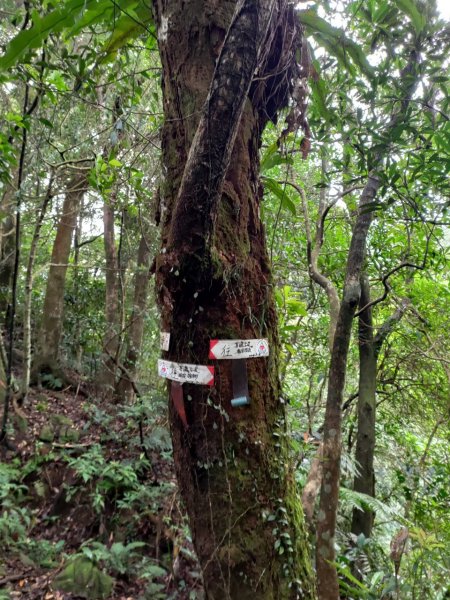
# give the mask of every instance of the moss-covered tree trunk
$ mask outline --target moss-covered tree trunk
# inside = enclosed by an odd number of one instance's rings
[[[154,5],[163,70],[165,124],[162,136],[165,182],[161,190],[162,249],[156,260],[157,293],[162,315],[162,329],[171,333],[170,349],[164,357],[177,362],[207,364],[210,338],[270,338],[270,357],[247,360],[250,405],[232,409],[232,384],[231,361],[216,362],[214,387],[183,384],[188,427],[184,426],[171,401],[169,405],[175,461],[179,485],[188,513],[194,544],[201,564],[208,600],[315,598],[307,541],[299,499],[286,459],[284,409],[279,390],[277,321],[273,302],[271,274],[259,212],[262,190],[258,175],[258,153],[264,124],[285,104],[298,72],[294,51],[302,38],[292,11],[282,2],[263,2],[157,0]]]

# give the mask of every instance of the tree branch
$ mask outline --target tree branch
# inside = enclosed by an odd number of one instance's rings
[[[395,312],[386,319],[379,329],[377,333],[374,338],[374,349],[376,358],[379,354],[382,346],[384,342],[390,334],[395,326],[402,318],[411,302],[409,298],[403,298],[399,306]]]
[[[307,251],[308,271],[311,279],[321,287],[327,295],[330,307],[329,345],[331,350],[340,307],[340,300],[336,289],[332,281],[323,274],[319,269],[318,264],[318,260],[323,243],[325,219],[329,211],[344,194],[338,196],[330,203],[327,205],[325,195],[321,195],[319,210],[316,227],[316,233],[314,243],[312,242],[311,229],[305,191],[302,187],[291,181],[285,182],[295,189],[301,198],[302,206],[305,222],[305,228],[307,240]],[[323,167],[325,170],[325,161],[323,161]],[[344,193],[351,193],[349,190]]]

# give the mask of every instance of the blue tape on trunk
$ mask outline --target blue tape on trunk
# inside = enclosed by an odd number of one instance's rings
[[[233,397],[231,401],[231,406],[236,407],[248,405],[250,404],[248,385],[247,372],[246,359],[239,359],[235,360],[232,360],[232,377]]]
[[[250,403],[249,400],[249,398],[245,396],[241,396],[243,397],[233,398],[231,401],[231,406],[233,407],[237,407],[247,405]]]

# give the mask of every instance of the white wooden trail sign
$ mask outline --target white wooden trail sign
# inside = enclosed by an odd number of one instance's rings
[[[169,350],[170,342],[170,333],[161,331],[160,334],[160,349],[164,351],[168,351]]]
[[[210,340],[209,359],[225,359],[223,360],[253,358],[269,356],[269,346],[268,339],[236,340],[216,340]]]
[[[212,386],[214,383],[214,367],[208,366],[180,363],[159,359],[158,362],[158,375],[170,380],[182,383],[189,383]]]

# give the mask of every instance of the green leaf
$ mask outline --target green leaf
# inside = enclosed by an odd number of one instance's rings
[[[53,129],[53,125],[48,119],[41,117],[37,119],[47,127]]]
[[[274,179],[269,177],[263,177],[264,186],[272,192],[280,201],[282,207],[287,209],[294,215],[296,215],[296,209],[295,205],[292,201],[287,194],[285,189]]]
[[[118,160],[113,158],[114,159],[109,160],[109,165],[118,168],[123,166],[123,164],[122,162]]]
[[[112,21],[114,5],[110,0],[95,0],[90,7],[85,10],[80,18],[76,19],[73,25],[65,34],[66,39],[70,38],[76,35],[84,29],[95,24],[100,21],[110,20]]]
[[[108,60],[122,47],[129,41],[147,31],[152,23],[152,12],[145,1],[140,0],[122,14],[120,18],[116,21],[113,32],[103,48],[102,51],[104,55],[100,62],[102,63]],[[156,37],[152,31],[153,38],[156,39]]]
[[[354,70],[347,59],[348,55],[363,74],[364,73],[368,78],[372,78],[374,74],[374,70],[367,60],[365,54],[360,46],[352,40],[348,38],[343,30],[332,26],[323,19],[317,15],[315,11],[310,9],[298,11],[299,18],[302,24],[316,37],[317,41],[323,45],[338,58],[339,62],[342,64],[353,74]]]
[[[8,45],[4,56],[0,58],[0,71],[5,70],[13,66],[28,52],[33,49],[39,48],[50,34],[65,32],[65,39],[75,36],[81,30],[100,22],[104,22],[114,30],[103,51],[108,55],[119,48],[131,37],[136,36],[140,31],[148,29],[147,25],[151,22],[151,11],[143,0],[68,0],[53,11],[42,17],[34,10],[32,14],[32,25],[29,29],[19,32]],[[113,15],[117,12],[120,16],[113,22]]]
[[[30,29],[24,30],[15,36],[8,45],[4,56],[0,58],[0,71],[8,69],[18,62],[23,55],[30,50],[40,47],[50,33],[57,33],[68,27],[72,26],[82,11],[96,3],[97,0],[70,0],[57,8],[46,16],[42,17],[35,11],[33,12],[32,25]]]
[[[303,317],[307,315],[307,311],[305,303],[301,301],[294,298],[288,298],[286,304],[287,302],[287,307],[288,311],[291,316],[301,316]]]
[[[293,161],[291,157],[285,157],[280,154],[277,142],[274,142],[267,148],[263,155],[261,159],[260,166],[260,172],[263,173],[271,169],[276,166],[283,164],[293,164]]]
[[[421,14],[414,0],[397,0],[397,4],[402,11],[410,18],[418,35],[424,29],[426,22],[425,17]]]
[[[315,105],[320,115],[326,122],[330,122],[332,119],[332,112],[328,109],[327,104],[326,95],[327,97],[327,90],[326,85],[323,79],[319,79],[315,80],[314,79],[310,81],[310,85],[314,102],[314,106]]]
[[[351,572],[348,566],[344,565],[336,564],[337,569],[340,574],[345,576],[348,580],[362,590],[367,591],[368,591],[367,587],[356,578]],[[353,590],[351,591],[353,591],[357,588],[353,588]]]
[[[373,497],[366,494],[349,489],[350,488],[341,487],[339,493],[341,502],[353,509],[354,508],[361,510],[370,510],[374,512],[379,512],[387,516],[393,514],[393,510],[388,505]]]
[[[53,587],[58,590],[71,593],[89,600],[106,599],[111,595],[114,581],[110,576],[104,573],[93,564],[89,559],[84,556],[78,556],[70,561],[62,572],[58,574],[53,583]]]
[[[154,579],[155,578],[163,577],[167,575],[167,571],[163,568],[158,565],[154,564],[153,564],[146,567],[145,572],[145,577],[148,578]]]

